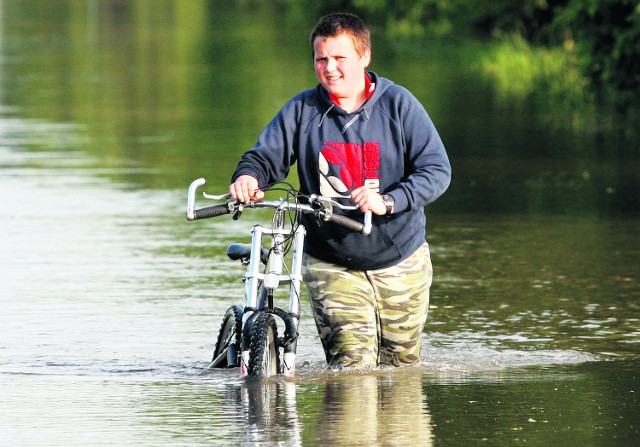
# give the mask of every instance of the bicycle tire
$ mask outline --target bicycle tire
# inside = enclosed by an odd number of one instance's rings
[[[250,355],[247,371],[247,376],[262,378],[267,378],[281,372],[280,368],[279,349],[277,343],[277,324],[272,314],[261,312],[253,322],[251,330]]]
[[[211,367],[216,368],[226,368],[239,366],[239,356],[241,344],[242,321],[243,309],[237,305],[232,305],[226,312],[221,326],[213,353]],[[228,352],[231,348],[232,352],[217,362],[216,361],[220,354]]]

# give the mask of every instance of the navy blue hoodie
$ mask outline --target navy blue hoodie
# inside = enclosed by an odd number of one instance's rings
[[[373,228],[370,235],[364,236],[330,223],[319,224],[314,218],[303,216],[303,222],[307,230],[306,252],[315,257],[353,269],[368,270],[389,267],[408,257],[426,241],[424,206],[436,200],[450,184],[451,169],[443,143],[425,109],[409,91],[369,71],[370,78],[375,87],[372,96],[356,111],[349,113],[333,103],[320,83],[315,88],[302,92],[289,101],[263,131],[254,147],[243,155],[231,180],[245,174],[257,177],[260,187],[286,178],[291,167],[296,163],[301,193],[330,196],[350,204],[349,193],[356,188],[365,184],[382,194],[389,194],[395,199],[395,210],[391,216],[373,216]],[[355,211],[348,216],[361,221],[362,213]]]

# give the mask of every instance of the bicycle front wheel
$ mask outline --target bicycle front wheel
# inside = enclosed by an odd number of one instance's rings
[[[267,313],[261,312],[253,322],[251,330],[250,355],[247,371],[247,376],[266,378],[280,373],[279,349],[277,343],[277,325],[273,315]]]

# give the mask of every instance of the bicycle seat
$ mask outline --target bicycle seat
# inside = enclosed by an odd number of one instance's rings
[[[251,251],[251,244],[232,243],[228,246],[227,251],[227,256],[232,260],[245,260],[250,259]],[[261,247],[261,262],[266,264],[268,259],[269,251],[266,247]]]

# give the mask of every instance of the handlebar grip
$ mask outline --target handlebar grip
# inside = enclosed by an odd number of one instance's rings
[[[331,222],[335,223],[351,230],[355,231],[359,233],[363,233],[364,224],[355,220],[339,214],[333,214],[329,220]]]
[[[194,220],[202,219],[220,216],[225,214],[229,214],[230,212],[229,208],[227,204],[223,204],[219,205],[216,205],[196,210],[194,210]]]

